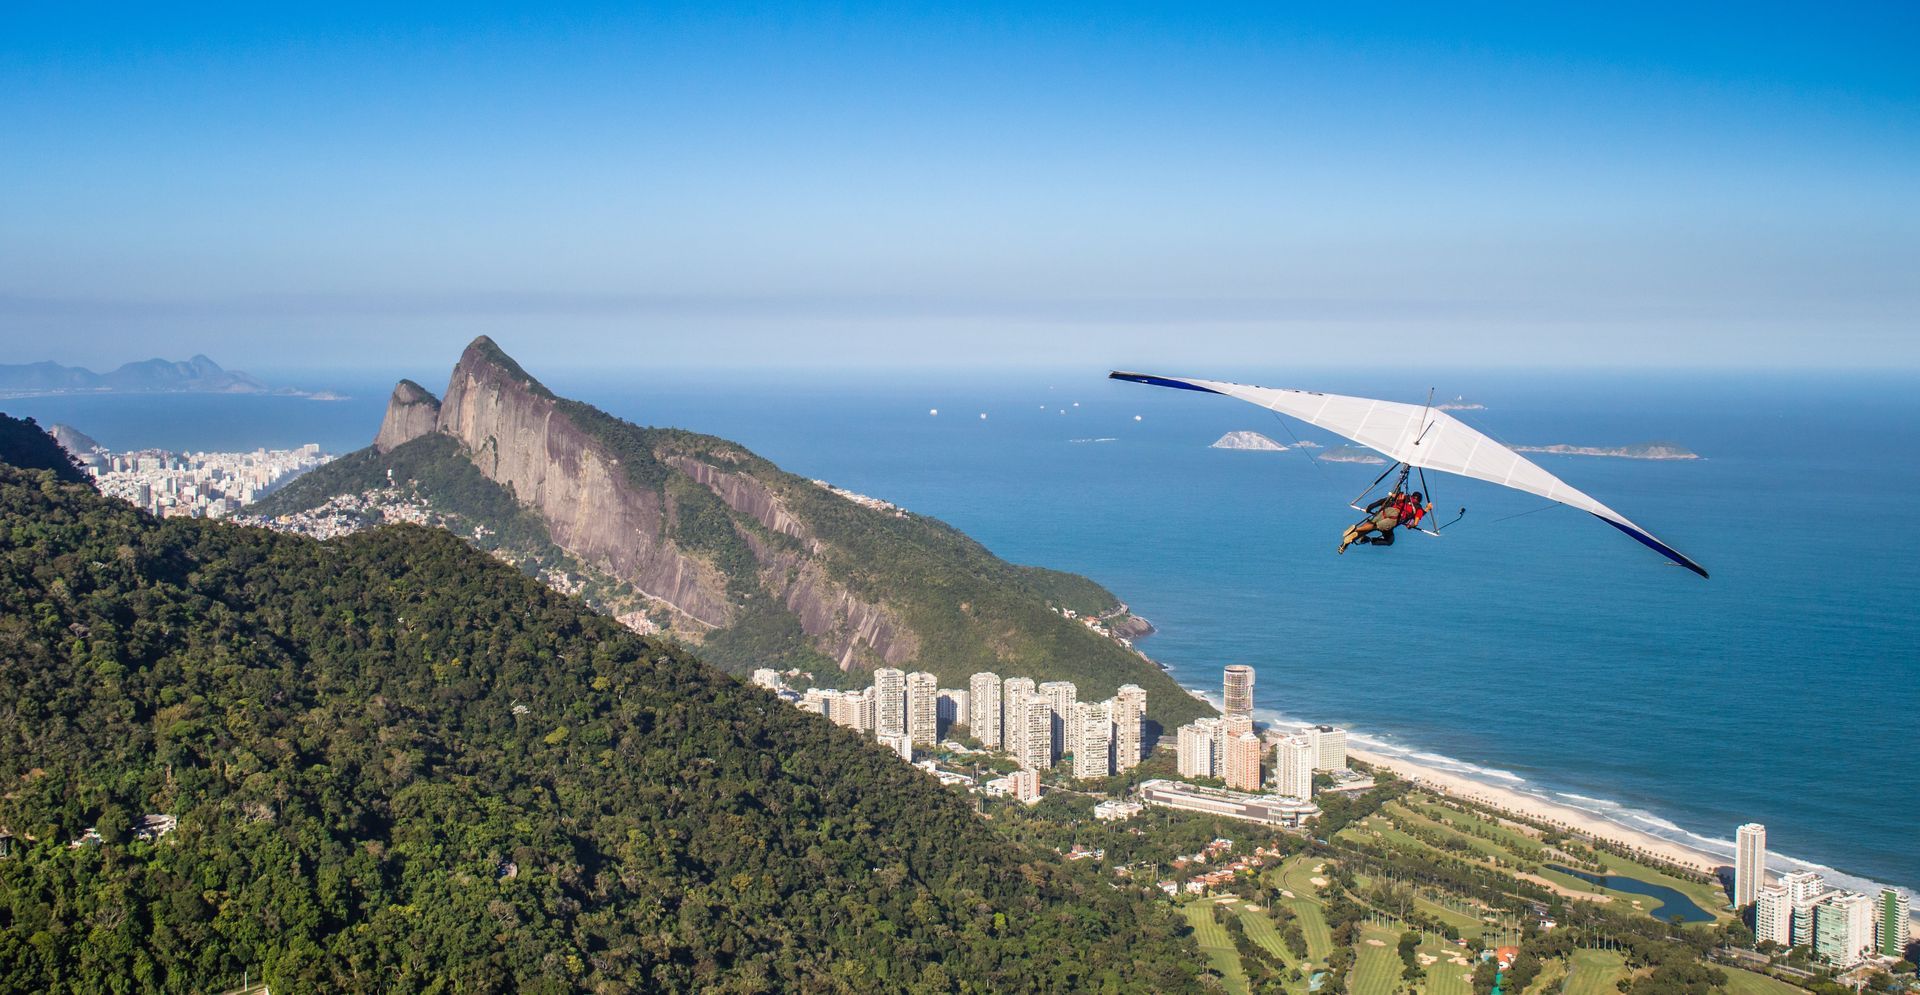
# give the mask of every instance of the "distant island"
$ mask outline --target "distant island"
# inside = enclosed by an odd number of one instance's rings
[[[132,393],[197,393],[268,394],[328,401],[346,400],[346,396],[327,390],[309,391],[290,388],[275,388],[242,371],[225,369],[205,355],[197,355],[186,361],[175,361],[158,358],[126,363],[107,373],[96,373],[85,368],[47,361],[25,364],[0,364],[0,397],[18,397],[57,394]]]
[[[1209,446],[1214,449],[1283,452],[1288,448],[1261,434],[1245,430],[1228,432]]]
[[[1486,406],[1478,402],[1468,400],[1461,396],[1456,396],[1454,399],[1435,404],[1434,409],[1444,411],[1474,411],[1485,410]]]
[[[1384,464],[1388,461],[1371,450],[1358,447],[1342,446],[1329,449],[1318,457],[1320,460],[1341,463],[1375,464],[1376,465]]]
[[[1612,447],[1578,446],[1563,444],[1540,446],[1515,446],[1516,452],[1562,455],[1591,456],[1660,461],[1696,460],[1701,458],[1698,454],[1674,442],[1649,442],[1632,445]]]

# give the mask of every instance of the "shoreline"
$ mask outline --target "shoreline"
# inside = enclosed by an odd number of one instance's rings
[[[1729,863],[1716,854],[1637,830],[1584,810],[1524,792],[1479,782],[1460,774],[1400,757],[1391,756],[1349,745],[1348,755],[1378,768],[1390,770],[1404,778],[1437,791],[1558,828],[1576,832],[1648,854],[1659,860],[1697,872],[1712,874]]]

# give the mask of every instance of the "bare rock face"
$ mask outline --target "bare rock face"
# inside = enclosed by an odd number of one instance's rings
[[[440,409],[440,401],[414,381],[402,379],[395,387],[380,428],[372,446],[383,455],[399,446],[436,430]]]
[[[785,505],[765,482],[745,473],[732,473],[686,455],[669,456],[667,463],[709,489],[734,511],[750,516],[768,531],[796,539],[807,553],[779,547],[748,532],[744,537],[761,567],[759,582],[797,618],[817,649],[837,661],[841,669],[898,665],[917,658],[920,647],[918,636],[888,607],[858,597],[833,579],[816,559],[826,548]]]
[[[660,492],[632,484],[610,452],[560,411],[552,394],[521,371],[484,335],[467,348],[454,370],[438,416],[437,429],[461,440],[477,468],[546,519],[554,543],[705,625],[722,628],[732,622],[736,611],[726,596],[726,577],[709,562],[682,552],[665,534],[666,514]]]

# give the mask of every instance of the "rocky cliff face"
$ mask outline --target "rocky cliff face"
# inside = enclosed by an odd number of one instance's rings
[[[373,444],[377,451],[384,454],[405,443],[436,430],[440,411],[440,401],[418,384],[410,380],[402,380],[396,386],[391,396],[382,424]]]
[[[760,584],[799,619],[803,631],[813,639],[815,646],[846,670],[858,666],[893,666],[915,659],[921,646],[918,638],[891,608],[856,596],[829,576],[816,559],[826,548],[787,507],[766,483],[747,474],[730,472],[684,455],[673,455],[666,462],[696,482],[710,489],[731,509],[754,519],[766,530],[795,539],[805,552],[781,548],[750,533],[743,534],[761,569]]]
[[[460,440],[478,468],[547,520],[554,543],[708,627],[724,627],[733,620],[734,607],[726,597],[727,579],[716,567],[679,549],[665,534],[666,510],[661,493],[631,485],[616,459],[569,418],[556,412],[556,398],[508,362],[484,336],[466,349],[455,368],[438,415],[437,429]]]

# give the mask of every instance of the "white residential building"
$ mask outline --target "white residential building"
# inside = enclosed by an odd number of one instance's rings
[[[1309,736],[1283,737],[1276,746],[1274,792],[1285,797],[1307,800],[1312,798],[1313,778],[1319,754],[1316,745]]]
[[[1010,777],[1013,796],[1024,803],[1031,804],[1038,801],[1041,796],[1039,776],[1035,770],[1023,769],[1013,772]]]
[[[1002,687],[1002,751],[1017,760],[1025,754],[1025,742],[1026,731],[1024,705],[1025,696],[1034,694],[1036,685],[1032,679],[1021,677],[1011,677],[1004,680]]]
[[[1064,681],[1050,681],[1038,685],[1038,691],[1049,703],[1052,724],[1051,737],[1053,745],[1053,760],[1058,761],[1069,748],[1073,737],[1070,732],[1074,706],[1077,700],[1077,688],[1073,683]]]
[[[933,673],[915,672],[906,676],[907,732],[915,745],[931,746],[939,741],[938,702],[938,679]]]
[[[1215,777],[1217,773],[1218,743],[1220,736],[1220,724],[1218,719],[1207,718],[1198,720],[1178,728],[1176,744],[1176,771],[1181,777],[1202,778]]]
[[[1319,771],[1334,772],[1346,769],[1348,765],[1347,754],[1347,732],[1342,728],[1329,725],[1317,725],[1307,730],[1306,734],[1315,749],[1315,769]]]
[[[941,688],[937,693],[938,717],[942,733],[956,725],[967,725],[970,721],[970,690]]]
[[[1077,736],[1073,746],[1075,778],[1103,778],[1114,774],[1113,749],[1113,726],[1106,703],[1077,702],[1075,706],[1071,728]]]
[[[1765,885],[1766,863],[1766,832],[1763,824],[1749,823],[1738,827],[1733,901],[1736,908],[1743,907],[1754,903],[1759,889]]]
[[[1790,946],[1811,945],[1814,941],[1814,908],[1830,891],[1823,878],[1816,872],[1796,872],[1783,875],[1780,881],[1781,886],[1786,889],[1791,910]]]
[[[1128,684],[1119,687],[1110,703],[1110,711],[1114,729],[1114,765],[1117,771],[1125,771],[1135,766],[1143,759],[1146,710],[1146,692],[1136,685]]]
[[[1102,821],[1114,821],[1128,819],[1140,813],[1144,807],[1139,801],[1110,799],[1095,804],[1093,812],[1095,818]]]
[[[910,762],[913,757],[913,743],[911,737],[905,733],[895,733],[893,734],[882,734],[877,737],[879,743],[897,754],[903,759]]]
[[[1009,703],[1010,720],[1019,731],[1017,741],[1018,751],[1012,753],[1012,758],[1024,768],[1035,771],[1051,768],[1055,754],[1052,735],[1053,723],[1050,703],[1046,698],[1035,692],[1025,692]]]
[[[1264,745],[1260,737],[1250,730],[1226,737],[1223,747],[1223,759],[1221,776],[1229,789],[1248,792],[1259,792],[1262,787],[1262,757]]]
[[[775,670],[768,668],[760,668],[753,671],[751,677],[751,684],[769,690],[777,691],[785,686],[780,674]]]
[[[881,668],[874,671],[875,723],[876,736],[883,737],[905,734],[907,730],[907,709],[906,672],[892,668]]]
[[[1755,911],[1754,929],[1756,942],[1772,941],[1783,948],[1792,947],[1792,929],[1794,906],[1787,889],[1783,884],[1762,888],[1757,892],[1754,903]]]
[[[1002,744],[1002,720],[1001,679],[995,674],[988,671],[972,674],[969,682],[970,704],[969,730],[974,739],[987,749],[999,749]]]

